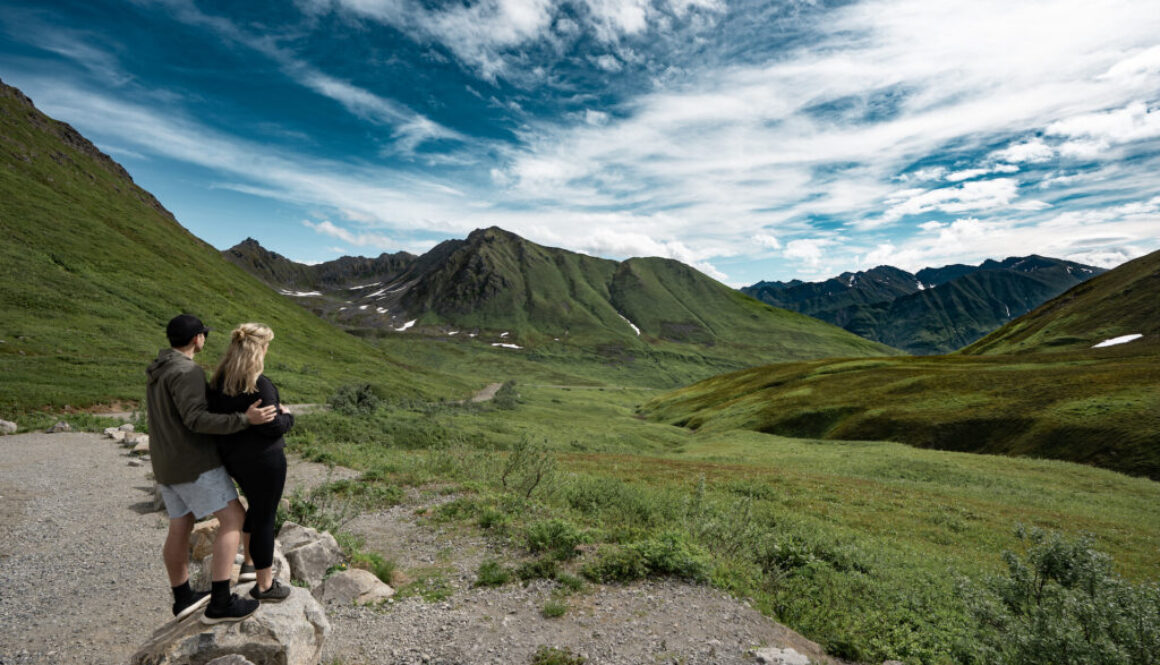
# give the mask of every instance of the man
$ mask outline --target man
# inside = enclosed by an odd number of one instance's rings
[[[206,603],[207,593],[192,592],[189,582],[188,554],[190,537],[195,521],[212,513],[221,522],[213,545],[212,588],[202,622],[241,621],[259,607],[258,600],[244,599],[230,592],[230,579],[245,515],[232,481],[220,461],[212,435],[230,434],[275,419],[275,405],[259,408],[260,400],[254,402],[245,413],[217,414],[207,412],[205,371],[192,360],[204,347],[209,330],[196,316],[182,314],[169,321],[166,331],[171,348],[162,349],[147,370],[147,404],[152,466],[169,514],[170,525],[163,551],[163,557],[174,596],[173,614],[180,620]]]

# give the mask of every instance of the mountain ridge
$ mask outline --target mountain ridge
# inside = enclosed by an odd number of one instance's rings
[[[1024,257],[1009,257],[1001,261],[987,259],[977,266],[954,264],[910,273],[891,266],[879,266],[866,271],[846,273],[822,282],[761,282],[741,290],[768,303],[817,317],[862,336],[919,355],[947,353],[969,344],[1082,281],[1103,272],[1100,268],[1032,254]]]

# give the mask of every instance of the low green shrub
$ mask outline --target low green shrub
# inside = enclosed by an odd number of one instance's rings
[[[531,665],[583,665],[587,662],[586,658],[573,654],[568,648],[559,648],[544,646],[538,648],[531,661]]]
[[[1007,665],[1154,665],[1160,662],[1160,583],[1131,584],[1114,572],[1111,558],[1094,549],[1090,536],[1070,540],[1055,532],[1019,528],[1016,535],[1025,545],[1023,553],[1003,552],[1007,574],[984,579],[981,583],[961,582],[960,590],[977,623],[974,638],[960,645],[959,659],[967,663],[995,663]]]
[[[698,582],[707,580],[709,568],[705,555],[687,541],[683,535],[677,532],[667,532],[657,537],[623,546],[614,547],[602,552],[597,560],[584,566],[581,572],[594,582],[626,582],[652,576],[672,576]]]
[[[546,618],[557,618],[562,616],[567,613],[568,608],[567,604],[561,601],[555,600],[550,600],[542,607],[542,615]]]
[[[576,546],[587,541],[586,535],[570,522],[555,518],[530,524],[525,530],[525,537],[528,550],[534,553],[548,552],[553,556],[561,560],[573,557],[576,553]]]
[[[329,398],[327,403],[335,411],[347,416],[365,415],[373,413],[382,405],[382,400],[376,393],[372,385],[368,384],[347,384],[339,387]]]
[[[516,569],[516,574],[521,580],[526,581],[537,579],[555,579],[558,573],[558,566],[555,560],[548,558],[542,558],[522,563]]]
[[[378,553],[359,551],[355,551],[350,558],[350,567],[367,570],[374,574],[383,582],[387,584],[391,584],[393,575],[397,569],[397,564],[392,560],[387,560]]]
[[[513,576],[512,570],[493,560],[488,560],[481,563],[477,571],[477,579],[474,586],[481,587],[495,587],[504,585],[511,581]]]

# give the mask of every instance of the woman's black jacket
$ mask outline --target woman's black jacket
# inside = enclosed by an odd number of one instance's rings
[[[254,401],[261,399],[261,406],[268,406],[272,404],[278,406],[276,417],[271,422],[260,425],[252,425],[240,432],[216,437],[219,454],[228,468],[232,460],[250,458],[274,448],[281,449],[285,445],[283,435],[293,427],[295,417],[290,413],[284,413],[281,408],[278,390],[264,374],[258,377],[256,384],[257,392],[243,393],[231,397],[224,394],[215,385],[211,384],[207,393],[209,411],[215,413],[245,412]]]

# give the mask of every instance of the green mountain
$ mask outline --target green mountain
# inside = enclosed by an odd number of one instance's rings
[[[1033,256],[1009,258],[1001,262],[989,260],[978,266],[955,265],[925,269],[913,274],[888,266],[881,266],[870,271],[850,273],[822,282],[762,282],[742,290],[766,302],[798,311],[832,323],[861,336],[919,355],[946,353],[967,345],[1084,280],[1101,273],[1102,269],[1062,260]]]
[[[1160,479],[1160,284],[1160,251],[1119,267],[1078,286],[954,356],[815,361],[767,366],[715,377],[661,396],[644,406],[652,419],[700,430],[716,431],[740,428],[788,436],[852,440],[887,440],[949,450],[1063,459]],[[1131,342],[1099,348],[1095,343],[1132,334],[1143,335]]]
[[[969,355],[994,354],[1017,354],[1069,350],[1086,350],[1104,341],[1135,335],[1142,336],[1116,349],[1143,355],[1153,355],[1160,351],[1160,250],[1131,261],[1073,288],[1023,317],[1003,327],[961,351]]]
[[[678,261],[655,258],[636,258],[618,262],[536,244],[495,226],[473,232],[466,239],[445,241],[399,270],[378,272],[379,282],[357,284],[349,280],[309,294],[295,293],[295,300],[328,319],[354,330],[367,329],[446,339],[450,337],[549,354],[563,348],[595,350],[605,362],[630,363],[641,357],[666,353],[706,361],[707,367],[722,371],[764,362],[833,356],[889,355],[895,351],[808,317],[765,305],[713,280]],[[292,269],[281,268],[282,274],[295,275]]]
[[[222,253],[225,258],[270,285],[288,290],[310,290],[348,287],[353,284],[393,279],[412,264],[417,257],[406,252],[383,254],[376,258],[344,256],[336,260],[314,265],[307,265],[294,262],[276,253],[263,248],[257,240],[247,239]]]
[[[467,385],[386,357],[379,349],[337,329],[271,292],[268,287],[222,258],[219,252],[190,233],[151,195],[136,185],[126,171],[68,125],[45,116],[18,90],[0,83],[0,229],[6,242],[0,244],[0,373],[0,410],[11,413],[41,406],[82,405],[111,400],[140,400],[144,393],[144,367],[165,343],[164,324],[177,312],[195,313],[216,330],[201,361],[210,366],[224,349],[226,331],[242,321],[259,320],[273,326],[277,336],[268,361],[268,371],[289,400],[321,400],[339,383],[370,379],[401,394],[463,394]]]

